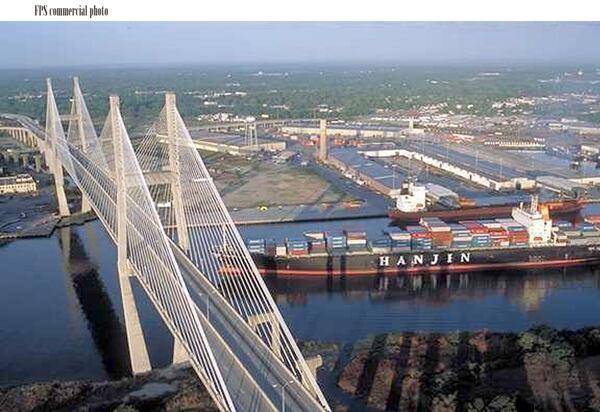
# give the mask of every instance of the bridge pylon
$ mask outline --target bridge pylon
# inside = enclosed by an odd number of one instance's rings
[[[65,217],[70,215],[64,187],[64,181],[63,166],[58,157],[58,133],[64,133],[54,96],[51,81],[48,77],[46,80],[47,90],[46,130],[46,135],[49,140],[46,145],[46,162],[54,177],[54,180],[60,216]]]
[[[84,123],[87,119],[91,125],[91,121],[83,100],[81,91],[80,89],[78,77],[73,77],[73,96],[71,108],[71,112],[69,118],[68,135],[68,140],[73,141],[73,135],[77,135],[78,145],[84,154],[89,154],[89,146],[88,137],[86,134],[86,127]],[[86,195],[82,193],[81,213],[86,213],[91,211],[91,207],[89,199]],[[87,118],[83,117],[87,114]]]
[[[189,234],[186,216],[184,212],[183,199],[181,180],[180,144],[180,140],[176,114],[176,97],[174,93],[170,92],[165,94],[165,108],[167,131],[168,153],[168,158],[171,182],[170,183],[177,230],[177,241],[182,250],[187,253],[189,250]]]
[[[118,114],[119,106],[119,97],[113,95],[109,97],[110,110],[109,115],[111,120],[115,170],[117,226],[116,236],[117,240],[117,249],[118,273],[124,316],[132,373],[135,375],[151,371],[151,365],[131,285],[131,277],[133,273],[130,267],[127,256],[127,182],[124,162],[122,137]]]

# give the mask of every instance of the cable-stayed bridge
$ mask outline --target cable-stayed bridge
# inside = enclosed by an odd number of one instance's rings
[[[203,162],[177,109],[175,94],[165,94],[165,106],[144,138],[132,145],[120,113],[118,96],[109,96],[109,115],[99,136],[95,130],[76,77],[70,114],[60,116],[49,78],[47,84],[46,128],[42,130],[36,123],[23,116],[13,117],[34,136],[56,183],[59,212],[64,217],[70,213],[63,186],[65,170],[82,193],[82,211],[94,211],[117,246],[117,263],[131,367],[134,374],[147,372],[151,367],[131,285],[132,279],[139,283],[174,337],[173,362],[189,361],[218,407],[225,411],[264,411],[275,410],[302,411],[331,410],[248,252]],[[62,122],[68,122],[66,132]]]

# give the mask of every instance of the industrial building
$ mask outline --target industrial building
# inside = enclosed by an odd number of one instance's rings
[[[416,134],[423,133],[425,130],[412,127],[405,128],[397,127],[379,126],[367,125],[363,126],[353,125],[337,125],[328,127],[328,135],[353,138],[396,138],[404,136],[408,134]],[[301,124],[289,124],[281,127],[281,132],[289,134],[311,135],[320,136],[320,124],[315,124],[303,123]]]
[[[29,193],[37,191],[37,185],[33,178],[28,174],[18,174],[20,175],[5,177],[0,177],[0,195],[23,193]]]
[[[422,152],[404,149],[390,149],[384,150],[365,151],[363,154],[368,157],[389,157],[400,156],[409,159],[416,160],[450,174],[486,188],[498,191],[506,189],[529,189],[535,187],[535,180],[520,176],[513,171],[507,168],[501,172],[501,176],[487,172],[481,168],[472,168],[468,166],[468,162],[454,162],[448,158],[446,159],[436,154],[423,154]],[[486,162],[480,161],[479,165],[484,166]]]
[[[551,191],[564,194],[572,195],[576,197],[584,193],[586,188],[586,185],[577,181],[555,176],[538,176],[536,179],[537,185],[545,188]]]
[[[360,184],[364,184],[374,190],[390,197],[395,197],[400,188],[400,184],[404,176],[396,174],[393,170],[360,155],[355,149],[349,148],[335,148],[330,151],[327,163],[341,170],[347,178],[351,178]]]
[[[286,143],[282,141],[267,140],[258,138],[253,145],[248,145],[244,136],[230,134],[214,133],[203,131],[192,136],[195,145],[198,150],[214,152],[221,152],[239,156],[251,154],[258,151],[281,151],[286,149]]]

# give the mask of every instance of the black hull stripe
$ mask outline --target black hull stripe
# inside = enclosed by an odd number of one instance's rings
[[[340,270],[312,269],[272,269],[259,267],[259,272],[264,275],[295,276],[327,276],[331,275],[340,276],[391,275],[406,274],[427,273],[466,272],[492,270],[507,269],[526,269],[549,268],[586,265],[596,263],[600,263],[600,255],[599,257],[537,261],[533,262],[513,262],[470,264],[455,264],[436,266],[394,267],[376,268],[368,268]]]

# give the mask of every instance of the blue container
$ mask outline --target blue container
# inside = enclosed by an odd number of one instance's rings
[[[380,246],[390,246],[392,243],[391,239],[387,238],[379,238],[377,239],[376,239],[371,242],[373,245]]]
[[[580,230],[583,231],[596,231],[596,229],[594,225],[589,223],[577,223],[575,226],[575,228]]]
[[[572,226],[572,224],[570,222],[566,221],[556,221],[552,223],[555,225],[553,226],[560,228],[571,228]]]

